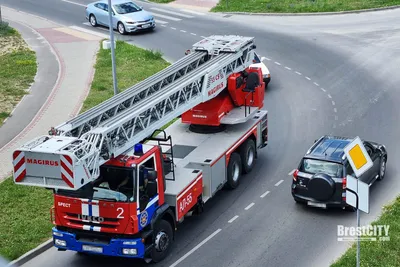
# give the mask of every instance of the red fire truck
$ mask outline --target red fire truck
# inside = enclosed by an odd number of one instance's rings
[[[188,215],[201,213],[204,205],[222,187],[237,188],[242,173],[250,173],[257,157],[258,150],[266,146],[268,139],[268,112],[263,110],[265,89],[261,69],[251,67],[256,46],[252,37],[214,35],[197,42],[187,55],[167,68],[80,115],[50,130],[48,135],[41,136],[22,146],[13,153],[14,167],[14,182],[21,185],[45,187],[54,191],[54,205],[51,209],[51,219],[54,225],[53,232],[54,245],[57,249],[113,256],[140,258],[157,262],[163,260],[170,251],[178,224]],[[165,130],[158,129],[178,116],[182,117]]]

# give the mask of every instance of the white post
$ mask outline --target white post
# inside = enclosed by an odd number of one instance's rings
[[[116,65],[115,67],[116,61],[115,57],[114,40],[113,21],[112,17],[113,17],[112,13],[112,9],[111,0],[108,0],[108,5],[109,21],[110,39],[111,43],[111,47],[112,67],[113,83],[114,91],[114,95],[118,94],[117,82],[116,69]]]
[[[357,267],[360,267],[360,235],[357,235]],[[358,204],[357,207],[357,229],[361,228],[360,227],[360,210],[358,208]]]

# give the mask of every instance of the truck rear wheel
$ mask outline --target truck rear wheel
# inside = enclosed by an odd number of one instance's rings
[[[154,230],[155,236],[154,245],[155,245],[151,253],[151,257],[153,262],[159,262],[163,260],[169,253],[170,250],[172,246],[173,238],[173,232],[172,227],[169,222],[168,222],[164,220],[160,220],[156,225]]]
[[[242,164],[240,155],[236,152],[235,152],[231,154],[227,169],[227,181],[226,186],[230,189],[235,189],[239,184],[240,179],[242,171]]]
[[[253,168],[255,163],[256,153],[256,148],[253,139],[249,139],[245,141],[241,147],[240,151],[241,159],[243,166],[243,173],[247,173],[247,174],[251,172]]]

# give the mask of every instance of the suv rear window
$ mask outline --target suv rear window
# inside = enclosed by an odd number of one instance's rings
[[[319,173],[323,173],[329,175],[333,177],[342,177],[343,175],[343,165],[336,163],[327,161],[311,159],[303,159],[303,161],[300,168],[300,171],[312,174]]]

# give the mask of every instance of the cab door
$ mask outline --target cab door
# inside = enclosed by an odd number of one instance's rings
[[[157,173],[156,155],[157,154],[153,153],[137,165],[137,186],[138,184],[137,193],[138,196],[137,211],[139,223],[139,230],[147,226],[150,222],[153,215],[155,211],[159,205],[159,194],[151,195],[147,189],[147,185],[149,182],[150,175],[156,176],[158,175],[153,172]],[[157,177],[154,181],[150,182],[156,182],[158,187]],[[159,190],[156,191],[159,192]]]

